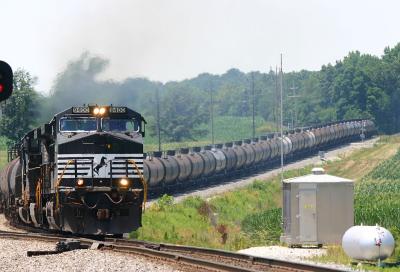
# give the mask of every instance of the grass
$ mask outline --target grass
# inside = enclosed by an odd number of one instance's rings
[[[280,199],[280,184],[277,182],[266,182],[256,181],[251,185],[243,189],[222,194],[217,197],[206,200],[196,197],[190,197],[178,204],[173,204],[169,201],[165,201],[166,196],[160,199],[157,204],[152,206],[143,216],[143,227],[133,234],[133,236],[144,240],[182,244],[226,249],[231,250],[237,250],[256,243],[263,244],[262,240],[254,240],[260,237],[251,237],[245,232],[241,231],[242,222],[250,214],[256,214],[263,211],[275,209],[279,207]],[[276,221],[278,229],[280,221]]]
[[[0,150],[0,169],[3,169],[6,165],[8,163],[7,158],[7,151],[4,150]]]
[[[400,137],[382,136],[380,140],[371,148],[367,148],[361,149],[346,155],[340,155],[341,161],[329,161],[324,167],[327,172],[333,175],[342,176],[356,181],[360,181],[365,175],[371,171],[376,167],[382,162],[390,158],[395,155],[397,151],[400,146]]]
[[[250,138],[252,137],[252,117],[221,116],[220,116],[214,118],[214,137],[215,143],[221,143],[243,139]],[[206,135],[198,138],[194,141],[177,142],[163,143],[161,149],[164,150],[175,149],[183,147],[203,146],[211,144],[211,131]],[[255,119],[256,135],[262,135],[269,132],[276,131],[272,123],[265,122],[263,118],[257,116]],[[145,151],[151,151],[158,150],[158,139],[147,134],[145,138]],[[210,124],[203,124],[199,127],[204,130],[210,131]]]
[[[165,197],[144,213],[143,217],[143,227],[131,235],[136,238],[158,242],[164,242],[233,250],[237,250],[249,247],[264,245],[279,244],[279,238],[281,231],[281,191],[279,181],[277,177],[268,180],[256,181],[247,187],[221,194],[205,200],[198,197],[191,197],[180,203],[174,204],[171,198]],[[349,154],[339,156],[340,160],[327,162],[324,166],[327,173],[353,179],[356,183],[355,198],[355,211],[356,223],[372,224],[379,223],[390,230],[398,241],[400,241],[400,230],[396,226],[400,226],[400,185],[394,185],[395,180],[371,180],[371,177],[376,177],[377,173],[384,173],[381,167],[397,167],[400,157],[397,151],[400,147],[400,137],[384,137],[371,148],[360,149]],[[347,264],[351,261],[339,246],[327,246],[327,255],[312,258],[316,261]],[[284,172],[284,177],[288,178],[308,174],[313,166]],[[399,249],[390,260],[397,261]],[[397,175],[391,175],[392,179],[397,179]],[[395,248],[400,249],[398,243]]]
[[[309,259],[317,262],[328,263],[347,264],[351,263],[352,259],[346,255],[346,254],[340,245],[332,245],[327,247],[325,255],[315,256]]]
[[[8,141],[6,137],[0,136],[0,169],[3,169],[8,162],[7,159],[7,145]]]
[[[237,250],[253,246],[279,243],[279,238],[281,230],[281,186],[279,176],[267,181],[255,181],[250,185],[241,189],[224,193],[208,199],[202,199],[198,197],[190,197],[179,203],[173,203],[171,196],[165,196],[159,199],[157,203],[148,209],[143,216],[143,227],[132,233],[132,237],[149,241],[173,243],[231,250]],[[289,178],[310,173],[312,166],[299,169],[286,171],[284,177]]]

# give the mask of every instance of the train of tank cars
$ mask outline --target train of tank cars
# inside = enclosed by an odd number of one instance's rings
[[[203,147],[183,148],[178,151],[172,150],[164,152],[155,152],[147,155],[144,164],[144,175],[151,193],[164,192],[170,188],[191,186],[192,184],[205,185],[211,182],[239,176],[260,169],[264,169],[280,161],[281,144],[282,140],[277,133],[272,133],[256,138]],[[369,120],[358,119],[354,120],[343,121],[288,131],[283,134],[283,153],[286,161],[302,157],[327,148],[348,142],[361,140],[372,136],[376,131],[374,123]]]
[[[281,149],[281,138],[276,134],[271,134],[250,140],[239,141],[201,148],[184,149],[163,153],[157,152],[143,156],[143,138],[145,134],[145,120],[140,114],[126,107],[104,106],[91,106],[73,107],[55,115],[51,121],[27,133],[15,147],[14,151],[9,154],[10,162],[0,174],[0,208],[12,223],[28,225],[44,229],[50,229],[82,234],[104,235],[109,234],[122,234],[136,229],[141,226],[142,209],[148,193],[156,193],[163,192],[169,188],[195,183],[205,184],[212,181],[221,180],[271,164],[279,160]],[[369,138],[375,131],[374,123],[368,120],[350,120],[285,132],[283,136],[283,153],[286,158],[295,158],[323,148],[359,139],[361,135]]]

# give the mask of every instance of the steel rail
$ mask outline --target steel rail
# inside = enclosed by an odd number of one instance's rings
[[[109,238],[105,238],[105,243],[111,243],[115,245],[122,245],[138,247],[142,247],[163,252],[174,252],[189,256],[195,256],[198,258],[205,258],[209,260],[211,258],[230,263],[234,263],[241,266],[241,270],[246,267],[254,266],[258,272],[263,268],[268,270],[278,268],[278,270],[309,271],[343,271],[337,269],[316,265],[307,264],[294,262],[271,258],[267,258],[252,256],[245,254],[222,250],[197,247],[158,243],[150,243],[145,241]]]
[[[317,272],[328,271],[342,271],[337,269],[314,265],[293,262],[276,259],[256,257],[248,255],[221,250],[212,249],[189,246],[184,246],[160,243],[150,243],[145,241],[121,239],[107,238],[101,237],[100,240],[78,237],[73,237],[83,245],[89,247],[96,243],[101,248],[110,250],[122,253],[139,255],[145,257],[188,267],[195,270],[220,271],[238,272],[239,271],[251,272],[258,271],[313,271]],[[38,233],[0,231],[0,238],[17,239],[22,240],[33,239],[45,242],[59,242],[72,237],[59,234],[48,233],[50,234]]]

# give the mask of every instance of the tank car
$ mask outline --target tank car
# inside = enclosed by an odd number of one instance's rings
[[[270,133],[259,138],[247,139],[204,147],[182,148],[177,152],[170,150],[165,153],[159,152],[150,153],[144,162],[144,172],[149,184],[150,191],[155,194],[171,191],[165,189],[189,187],[196,184],[203,186],[215,181],[220,182],[251,173],[258,170],[265,169],[280,162],[281,147],[286,161],[309,155],[317,151],[324,150],[332,146],[355,140],[359,140],[363,137],[371,137],[376,131],[373,121],[359,119],[335,122],[327,124],[292,130],[284,133],[282,138],[279,133]]]
[[[55,115],[51,121],[27,133],[16,146],[17,156],[5,167],[0,176],[2,203],[6,217],[10,220],[41,228],[57,230],[81,234],[98,234],[102,235],[127,233],[140,227],[143,203],[145,201],[147,185],[143,177],[143,138],[145,134],[145,120],[140,114],[126,107],[104,106],[89,105],[91,106],[72,107]]]

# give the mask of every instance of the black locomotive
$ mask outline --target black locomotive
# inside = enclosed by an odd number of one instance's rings
[[[129,232],[141,226],[142,205],[145,201],[147,188],[143,175],[143,143],[145,120],[140,114],[126,107],[98,106],[73,107],[55,115],[51,121],[31,131],[24,136],[10,155],[12,160],[1,173],[0,180],[2,207],[7,218],[37,227],[65,231],[82,234],[120,234]]]

